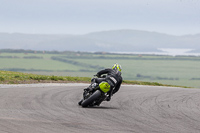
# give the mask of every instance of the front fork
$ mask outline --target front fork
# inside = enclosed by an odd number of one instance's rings
[[[83,96],[84,101],[86,99],[91,95],[95,92],[93,91],[97,91],[95,90],[99,87],[97,83],[92,83],[88,88],[84,89]]]

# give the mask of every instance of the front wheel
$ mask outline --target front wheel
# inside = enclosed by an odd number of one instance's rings
[[[94,92],[90,97],[83,101],[81,105],[83,106],[81,107],[86,107],[90,105],[91,104],[101,96],[101,94],[100,90],[98,90]]]

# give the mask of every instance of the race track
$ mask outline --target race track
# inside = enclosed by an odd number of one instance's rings
[[[166,87],[155,87],[131,85],[123,85],[117,94],[113,96],[111,102],[103,102],[100,107],[90,108],[82,108],[77,104],[82,96],[82,89],[89,84],[37,84],[33,85],[0,85],[0,133],[111,133],[109,132],[118,133],[196,133],[200,133],[200,89],[194,89],[174,88]]]

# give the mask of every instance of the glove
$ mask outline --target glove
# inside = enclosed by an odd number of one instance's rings
[[[99,77],[101,76],[99,74],[95,74],[97,75],[93,75]]]

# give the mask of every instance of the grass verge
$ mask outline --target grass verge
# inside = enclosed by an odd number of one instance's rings
[[[41,75],[33,74],[17,72],[7,71],[0,71],[0,84],[22,84],[39,83],[59,83],[76,82],[89,82],[90,80],[90,78],[86,77],[78,77],[62,76],[57,76],[51,75],[53,76]]]
[[[0,71],[0,84],[23,84],[40,83],[70,83],[90,83],[91,78],[87,77],[80,77],[62,76],[56,76],[52,75],[52,76],[45,75],[41,75],[25,73],[18,72],[6,71]],[[156,82],[152,82],[134,81],[125,80],[124,79],[123,84],[142,85],[159,86],[179,87],[185,88],[189,88],[191,87],[181,86],[169,85],[161,84]]]

